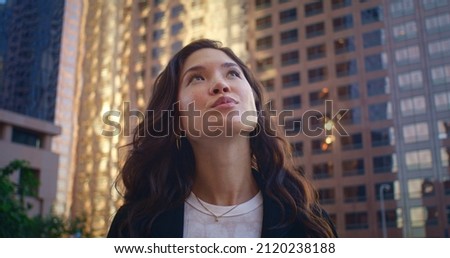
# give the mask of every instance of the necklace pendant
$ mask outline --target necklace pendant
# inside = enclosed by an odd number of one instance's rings
[[[218,217],[215,217],[215,222],[219,222]]]

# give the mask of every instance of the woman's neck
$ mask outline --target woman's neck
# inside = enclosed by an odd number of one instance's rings
[[[236,137],[224,139],[208,139],[208,141],[193,141],[192,146],[195,155],[196,167],[193,188],[193,192],[201,199],[209,203],[219,205],[233,205],[245,202],[255,196],[259,190],[251,171],[251,154],[249,138],[243,137]]]

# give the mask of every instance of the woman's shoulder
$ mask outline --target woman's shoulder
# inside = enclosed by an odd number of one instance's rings
[[[117,211],[111,223],[107,236],[108,238],[127,237],[128,231],[129,230],[124,230],[125,228],[125,222],[127,219],[129,211],[129,207],[126,205],[122,205]]]

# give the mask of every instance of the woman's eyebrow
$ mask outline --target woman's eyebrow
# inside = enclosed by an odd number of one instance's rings
[[[207,69],[205,67],[200,65],[196,65],[196,66],[191,67],[184,72],[181,78],[183,79],[188,72],[195,71],[203,70]]]
[[[237,67],[239,66],[235,63],[229,62],[225,62],[227,63],[223,63],[221,66],[222,68]]]

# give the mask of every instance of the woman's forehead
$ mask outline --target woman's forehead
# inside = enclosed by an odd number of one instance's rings
[[[209,48],[205,48],[196,51],[191,54],[186,60],[186,61],[183,66],[182,70],[184,71],[188,69],[192,66],[199,65],[210,65],[215,64],[232,63],[236,63],[233,59],[229,57],[226,53],[220,50]]]

